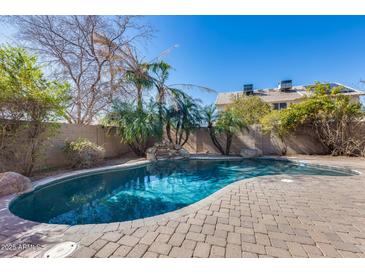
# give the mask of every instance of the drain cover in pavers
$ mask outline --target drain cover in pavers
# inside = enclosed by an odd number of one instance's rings
[[[60,243],[54,246],[43,255],[43,257],[48,258],[64,258],[68,256],[74,252],[77,249],[78,245],[77,243],[68,241],[69,242],[66,242]]]

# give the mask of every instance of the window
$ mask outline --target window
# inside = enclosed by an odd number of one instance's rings
[[[281,102],[283,103],[274,103],[273,105],[273,109],[276,110],[286,109],[287,107],[287,103],[285,102]]]
[[[287,108],[287,104],[285,101],[284,103],[280,103],[279,105],[280,109],[286,109]]]

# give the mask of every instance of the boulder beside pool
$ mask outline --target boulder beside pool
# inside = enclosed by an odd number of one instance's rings
[[[23,192],[28,190],[32,188],[31,180],[28,178],[18,173],[14,172],[3,172],[5,173],[0,173],[0,197],[5,196],[11,194]]]

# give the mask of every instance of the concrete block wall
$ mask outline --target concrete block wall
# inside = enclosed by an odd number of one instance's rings
[[[66,141],[72,141],[81,138],[85,138],[105,148],[105,158],[114,158],[130,152],[128,145],[122,143],[119,137],[115,134],[109,134],[106,129],[101,126],[95,125],[85,125],[65,124],[61,124],[57,134],[48,141],[46,146],[45,146],[43,155],[38,164],[36,169],[44,169],[67,166],[68,162],[63,149]]]

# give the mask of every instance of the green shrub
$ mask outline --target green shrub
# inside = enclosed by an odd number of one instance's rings
[[[104,148],[84,138],[80,138],[70,142],[66,142],[64,150],[73,168],[86,168],[94,166],[102,162],[104,157],[104,152],[105,154]]]
[[[263,101],[260,97],[256,96],[248,96],[244,95],[234,99],[233,103],[228,108],[233,112],[235,116],[243,120],[246,125],[251,125],[259,123],[260,119],[271,112],[271,107],[268,103]]]
[[[298,104],[291,104],[288,108],[281,111],[274,111],[265,116],[260,120],[264,131],[269,132],[271,131],[282,139],[302,126],[308,125],[317,137],[319,142],[325,147],[331,155],[336,156],[340,155],[353,156],[358,156],[363,155],[365,148],[365,140],[359,134],[365,114],[361,109],[361,105],[357,102],[352,102],[349,96],[340,93],[342,87],[332,87],[328,84],[317,83],[309,88],[313,91],[313,95],[308,97]]]
[[[24,49],[16,47],[2,46],[0,49],[0,172],[5,171],[17,171],[29,177],[32,173],[34,168],[39,164],[39,160],[43,157],[43,150],[48,140],[57,132],[58,126],[55,122],[62,120],[65,115],[65,110],[69,102],[69,85],[66,83],[50,80],[45,77],[42,70],[38,65],[36,56],[27,53]]]

